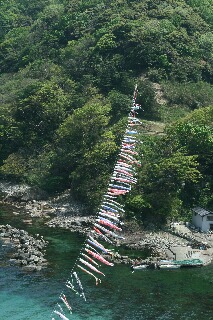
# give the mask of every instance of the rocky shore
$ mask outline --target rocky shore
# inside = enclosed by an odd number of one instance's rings
[[[47,246],[48,242],[44,240],[42,236],[38,239],[39,235],[35,238],[29,235],[26,231],[11,227],[10,225],[0,225],[0,237],[3,242],[11,245],[15,252],[13,252],[10,259],[10,263],[13,264],[19,265],[30,271],[38,271],[47,265],[47,261],[44,257],[44,248]]]
[[[203,265],[206,265],[212,262],[213,258],[213,234],[207,234],[195,232],[188,227],[183,223],[176,223],[175,226],[168,226],[166,230],[146,231],[137,229],[135,226],[130,225],[124,233],[126,239],[120,241],[120,245],[124,246],[125,248],[140,251],[147,249],[150,250],[150,256],[144,260],[139,258],[134,260],[132,264],[149,263],[157,263],[161,260],[176,260],[199,259],[203,261]]]
[[[111,256],[104,257],[115,263],[131,264],[150,263],[150,264],[157,263],[161,260],[166,259],[173,260],[196,259],[201,259],[205,265],[210,263],[213,258],[213,235],[208,235],[195,233],[183,224],[177,224],[177,228],[169,228],[165,231],[163,230],[153,231],[143,230],[135,223],[126,221],[124,227],[122,235],[125,238],[120,240],[114,239],[114,244],[117,252]],[[74,216],[70,217],[63,216],[59,217],[56,217],[46,223],[48,226],[56,228],[63,228],[68,229],[72,232],[78,232],[85,235],[91,230],[91,226],[95,218],[92,216]],[[139,254],[133,258],[132,258],[127,255],[119,255],[119,249],[121,247],[129,252],[136,252]],[[142,258],[144,252],[148,253],[146,259]]]
[[[134,222],[125,221],[122,234],[125,238],[121,240],[114,239],[115,247],[117,252],[112,256],[108,257],[116,263],[132,264],[147,263],[154,263],[162,259],[176,259],[199,258],[206,264],[211,263],[213,256],[213,235],[207,235],[194,232],[183,224],[174,224],[168,227],[167,230],[158,230],[152,229],[142,230],[141,227]],[[13,214],[20,214],[20,212],[25,212],[25,219],[22,221],[27,224],[32,224],[37,219],[42,219],[43,223],[52,228],[60,228],[65,229],[85,235],[89,232],[94,221],[95,217],[87,214],[85,208],[73,202],[68,191],[57,197],[47,200],[44,199],[45,196],[41,190],[31,190],[28,186],[13,187],[4,191],[6,195],[2,199],[2,204],[10,204],[14,209]],[[9,237],[5,236],[4,238],[11,238],[16,246],[17,251],[13,257],[15,263],[37,270],[41,268],[46,262],[41,251],[41,244],[43,248],[46,244],[43,239],[38,240],[26,234],[24,230],[17,231],[17,229],[2,226],[1,234],[7,235],[10,229]],[[121,247],[129,252],[138,252],[137,257],[134,253],[134,259],[126,255],[119,255],[119,248]],[[141,257],[146,250],[147,256],[145,260]]]
[[[12,206],[14,215],[19,215],[20,212],[25,213],[27,217],[29,225],[33,220],[33,218],[41,218],[50,219],[52,215],[60,216],[63,215],[80,216],[85,212],[85,207],[79,203],[75,202],[70,195],[70,190],[67,190],[63,193],[58,196],[54,197],[48,197],[48,194],[38,188],[33,188],[26,185],[18,185],[4,182],[0,182],[0,204]]]
[[[56,217],[45,223],[50,227],[55,228],[57,227],[70,230],[72,232],[77,232],[83,235],[86,235],[90,231],[92,224],[93,223],[95,219],[94,216],[60,216]]]

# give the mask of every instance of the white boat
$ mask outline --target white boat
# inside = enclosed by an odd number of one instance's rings
[[[172,264],[163,264],[158,266],[160,267],[158,268],[163,269],[168,269],[166,270],[171,269],[176,269],[180,268],[180,265]]]
[[[147,264],[143,264],[139,265],[132,265],[131,269],[132,267],[132,270],[143,270],[148,268],[150,266]]]
[[[176,262],[173,260],[160,260],[160,265],[168,265],[173,264]]]

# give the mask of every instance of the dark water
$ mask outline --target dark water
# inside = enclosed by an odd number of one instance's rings
[[[112,267],[103,266],[102,271],[107,275],[99,286],[95,286],[94,280],[87,275],[80,274],[87,299],[86,303],[72,293],[68,298],[74,312],[70,319],[82,320],[84,319],[93,320],[155,320],[213,320],[213,265],[201,268],[176,270],[145,270],[132,273],[128,266],[121,265]],[[65,288],[64,284],[68,277],[85,239],[67,231],[60,231],[36,225],[32,227],[24,225],[20,222],[20,217],[11,216],[9,212],[0,210],[0,224],[8,223],[15,227],[24,228],[31,233],[39,233],[50,242],[46,254],[49,264],[42,272],[34,273],[25,272],[18,267],[10,266],[8,261],[11,251],[9,246],[0,245],[0,320],[37,320],[51,319],[51,314],[56,303],[60,301],[59,296]]]

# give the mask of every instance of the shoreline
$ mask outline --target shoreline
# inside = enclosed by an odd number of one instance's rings
[[[166,229],[153,231],[146,230],[142,230],[136,222],[125,221],[121,235],[125,238],[114,241],[117,252],[113,258],[113,262],[134,265],[145,263],[157,263],[161,260],[175,260],[198,259],[203,260],[203,265],[207,265],[211,263],[213,259],[213,234],[197,233],[180,223],[175,223]],[[69,193],[68,191],[59,197],[48,200],[37,200],[27,197],[24,190],[21,198],[15,197],[16,201],[14,201],[14,196],[11,192],[10,196],[6,195],[0,202],[1,207],[10,207],[12,214],[19,216],[24,224],[32,225],[35,220],[42,220],[42,223],[49,227],[70,230],[70,232],[77,232],[85,236],[91,230],[91,226],[94,222],[96,216],[89,216],[84,214],[84,208],[75,204],[70,203]],[[131,258],[126,255],[124,256],[119,254],[120,247],[128,251],[137,252],[150,252],[145,260],[138,254],[136,258]]]

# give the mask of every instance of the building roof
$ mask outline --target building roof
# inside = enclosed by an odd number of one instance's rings
[[[199,214],[201,217],[211,214],[213,214],[213,212],[210,211],[200,207],[196,207],[192,209],[195,213]]]

